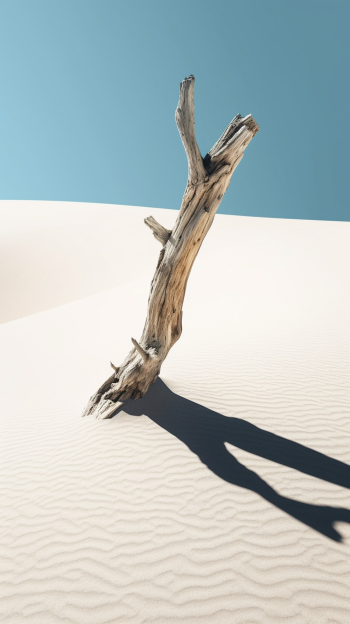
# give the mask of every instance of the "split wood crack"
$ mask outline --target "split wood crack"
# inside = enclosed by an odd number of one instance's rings
[[[144,396],[151,384],[155,382],[160,372],[161,366],[171,348],[182,334],[182,309],[188,278],[194,261],[205,237],[210,228],[219,205],[229,185],[233,172],[241,160],[245,149],[260,128],[251,115],[235,117],[209,152],[202,158],[195,136],[194,103],[194,76],[190,75],[181,83],[179,101],[175,116],[177,126],[188,158],[188,179],[180,210],[173,229],[168,231],[151,216],[144,220],[162,246],[157,266],[151,285],[146,320],[140,340],[131,339],[133,347],[119,368],[111,363],[114,372],[91,398],[83,413],[101,419],[111,417],[128,398],[136,399]]]

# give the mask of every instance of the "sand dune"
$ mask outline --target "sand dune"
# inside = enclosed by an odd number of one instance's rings
[[[4,320],[18,318],[0,325],[1,440],[0,459],[0,622],[15,624],[169,624],[347,623],[350,610],[350,517],[349,330],[350,304],[349,273],[350,227],[348,223],[277,220],[217,215],[193,268],[185,300],[183,336],[170,353],[158,381],[143,400],[128,402],[114,420],[100,421],[79,418],[88,397],[108,375],[110,359],[117,365],[130,347],[130,336],[139,337],[144,320],[149,286],[160,247],[142,221],[149,213],[170,228],[177,213],[140,208],[42,202],[2,202],[2,214],[9,217],[3,235],[1,288]]]
[[[66,202],[0,201],[0,219],[1,223],[0,244],[0,287],[1,297],[0,324],[73,301],[143,277],[147,279],[153,273],[156,254],[151,236],[146,236],[143,220],[153,209],[129,206],[127,212],[120,206],[85,204]],[[137,241],[138,257],[130,258],[130,237]],[[159,210],[162,219],[173,223],[173,213],[168,210]]]

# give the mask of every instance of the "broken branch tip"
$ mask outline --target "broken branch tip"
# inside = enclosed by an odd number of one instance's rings
[[[131,340],[135,348],[141,356],[144,362],[147,362],[149,356],[146,352],[133,337]]]

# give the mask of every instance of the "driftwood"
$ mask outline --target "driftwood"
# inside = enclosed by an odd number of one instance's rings
[[[180,85],[180,97],[175,115],[177,126],[188,158],[188,180],[178,217],[172,231],[165,229],[152,216],[144,220],[162,246],[154,277],[151,284],[147,315],[142,335],[138,342],[132,337],[133,348],[119,368],[111,364],[114,372],[91,398],[83,414],[102,419],[111,417],[127,398],[136,399],[143,396],[158,377],[162,364],[171,348],[180,337],[182,330],[182,308],[188,278],[194,261],[213,220],[219,205],[229,185],[233,172],[242,158],[246,147],[259,129],[251,115],[235,117],[206,156],[202,158],[195,136],[194,103],[194,76],[189,76]]]

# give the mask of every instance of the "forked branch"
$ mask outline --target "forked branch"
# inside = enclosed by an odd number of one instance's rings
[[[132,338],[133,348],[120,367],[112,366],[115,371],[91,398],[83,414],[103,418],[110,418],[128,398],[136,399],[144,395],[152,383],[157,379],[163,362],[171,348],[180,337],[182,330],[182,307],[188,279],[194,260],[211,225],[218,207],[229,184],[233,172],[242,158],[246,147],[259,128],[250,114],[244,118],[237,114],[220,138],[203,159],[200,153],[195,136],[194,107],[194,77],[190,76],[181,83],[179,103],[175,115],[178,128],[188,158],[188,179],[180,210],[172,232],[162,226],[152,217],[148,217],[145,222],[162,245],[157,267],[151,284],[146,321],[141,337],[138,342]]]

